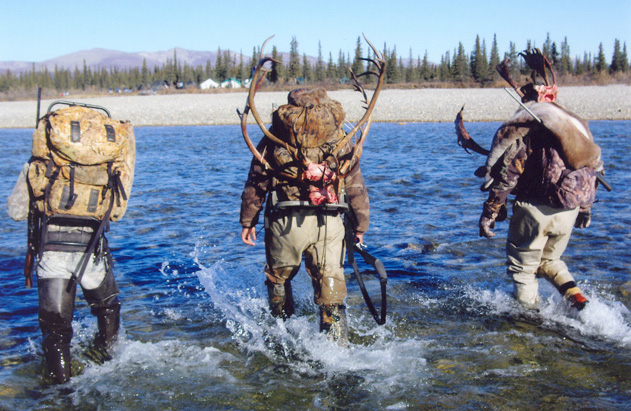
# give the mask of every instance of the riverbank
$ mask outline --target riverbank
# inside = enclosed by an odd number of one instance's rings
[[[517,103],[501,89],[387,89],[382,91],[373,115],[374,122],[452,122],[460,108],[465,105],[465,121],[503,121],[509,118],[517,108]],[[70,95],[61,99],[105,106],[110,111],[113,118],[130,120],[134,126],[219,125],[240,123],[236,109],[243,110],[247,95],[245,90],[241,93],[153,95],[147,96],[117,96],[73,99]],[[604,86],[561,87],[558,101],[567,108],[587,120],[631,120],[631,86],[623,85]],[[0,102],[0,128],[34,128],[37,108],[36,101],[18,101],[14,102]],[[328,93],[331,97],[341,102],[347,112],[347,121],[355,121],[361,117],[363,110],[360,94],[351,90],[339,90]],[[286,102],[287,92],[262,92],[257,93],[256,102],[257,108],[264,121],[269,121],[273,108]],[[42,100],[40,113],[45,114],[48,107],[54,100]]]

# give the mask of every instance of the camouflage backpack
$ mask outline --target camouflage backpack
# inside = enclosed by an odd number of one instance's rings
[[[37,128],[33,135],[32,155],[27,178],[37,210],[46,215],[64,215],[86,217],[116,221],[121,219],[125,213],[134,175],[135,157],[135,141],[132,125],[126,121],[112,120],[104,107],[59,101],[51,104],[46,115],[39,120]],[[66,104],[70,106],[54,111],[50,110],[57,104]]]

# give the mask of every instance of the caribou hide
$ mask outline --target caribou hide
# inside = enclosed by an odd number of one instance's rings
[[[592,135],[586,122],[556,103],[540,103],[532,102],[525,105],[541,120],[543,124],[538,123],[524,108],[520,108],[511,119],[502,125],[495,134],[486,164],[486,179],[490,180],[490,170],[514,142],[530,133],[546,133],[555,140],[555,147],[569,168],[576,170],[586,166],[595,167],[600,159],[600,147],[594,143]]]

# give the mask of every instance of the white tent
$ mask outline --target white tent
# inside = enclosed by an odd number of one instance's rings
[[[219,83],[218,83],[212,79],[209,78],[200,84],[200,88],[203,90],[209,89],[211,88],[215,88],[219,87]]]
[[[241,88],[241,83],[233,77],[222,82],[221,85],[222,88]]]

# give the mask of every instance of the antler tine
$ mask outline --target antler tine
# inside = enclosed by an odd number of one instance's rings
[[[262,57],[259,61],[252,76],[246,103],[243,114],[237,110],[241,121],[242,134],[247,145],[255,157],[266,167],[271,169],[271,166],[256,149],[247,132],[247,117],[250,111],[251,111],[255,121],[266,137],[278,144],[285,147],[291,154],[295,156],[295,148],[291,146],[274,135],[266,128],[264,123],[255,107],[254,100],[255,95],[264,78],[261,73],[266,72],[264,66],[268,61],[280,63],[270,57]],[[261,53],[262,54],[265,44],[274,36],[270,36],[262,46]]]
[[[269,40],[270,40],[276,35],[272,35],[266,39],[263,44],[262,44],[259,58],[262,58],[264,50],[265,47]]]
[[[246,144],[256,159],[267,169],[273,169],[269,163],[264,157],[265,149],[262,155],[259,151],[258,151],[252,142],[247,131],[247,114],[248,106],[242,114],[238,108],[237,111],[241,121],[241,128]]]
[[[367,95],[365,89],[361,83],[360,83],[357,75],[353,72],[352,68],[349,67],[349,71],[351,75],[353,86],[355,90],[361,92],[363,96],[364,100],[363,101],[367,104],[368,104],[368,100]],[[361,73],[364,74],[366,73]]]
[[[510,75],[509,69],[509,65],[510,59],[506,57],[501,63],[496,66],[496,70],[500,75],[501,77],[505,79],[514,90],[518,93],[520,97],[523,97],[523,93],[520,89],[518,85],[514,82]]]
[[[552,76],[552,85],[556,84],[556,78],[554,70],[553,70],[551,62],[547,58],[546,56],[542,54],[543,59],[545,67],[543,69],[544,74],[544,78],[547,86],[551,86],[550,85],[546,76],[545,75],[545,68],[546,66],[550,72]]]
[[[537,48],[535,48],[533,53],[536,57],[536,65],[533,69],[542,77],[546,86],[550,85],[548,80],[547,75],[545,68],[549,63],[547,59],[543,53]]]
[[[368,133],[372,120],[372,113],[376,104],[378,97],[383,86],[386,74],[386,62],[382,55],[377,50],[363,34],[365,40],[371,48],[375,55],[375,59],[363,59],[369,61],[377,67],[378,72],[373,72],[369,70],[357,76],[351,71],[353,78],[353,82],[357,83],[355,86],[356,90],[361,91],[364,97],[364,101],[366,102],[365,113],[357,123],[335,147],[332,153],[337,154],[357,132],[361,130],[360,136],[356,139],[356,143],[354,151],[353,157],[344,164],[341,168],[343,174],[345,168],[348,168],[354,157],[360,159],[362,149],[361,147]],[[378,76],[378,81],[370,101],[368,101],[364,88],[359,81],[360,76],[372,74]]]
[[[546,86],[550,86],[551,85],[546,72],[546,67],[552,75],[552,84],[556,84],[556,77],[552,65],[545,55],[537,47],[532,50],[528,49],[523,52],[518,53],[523,57],[527,64],[533,71],[532,78],[534,84],[535,80],[535,75],[537,74],[541,76]]]

